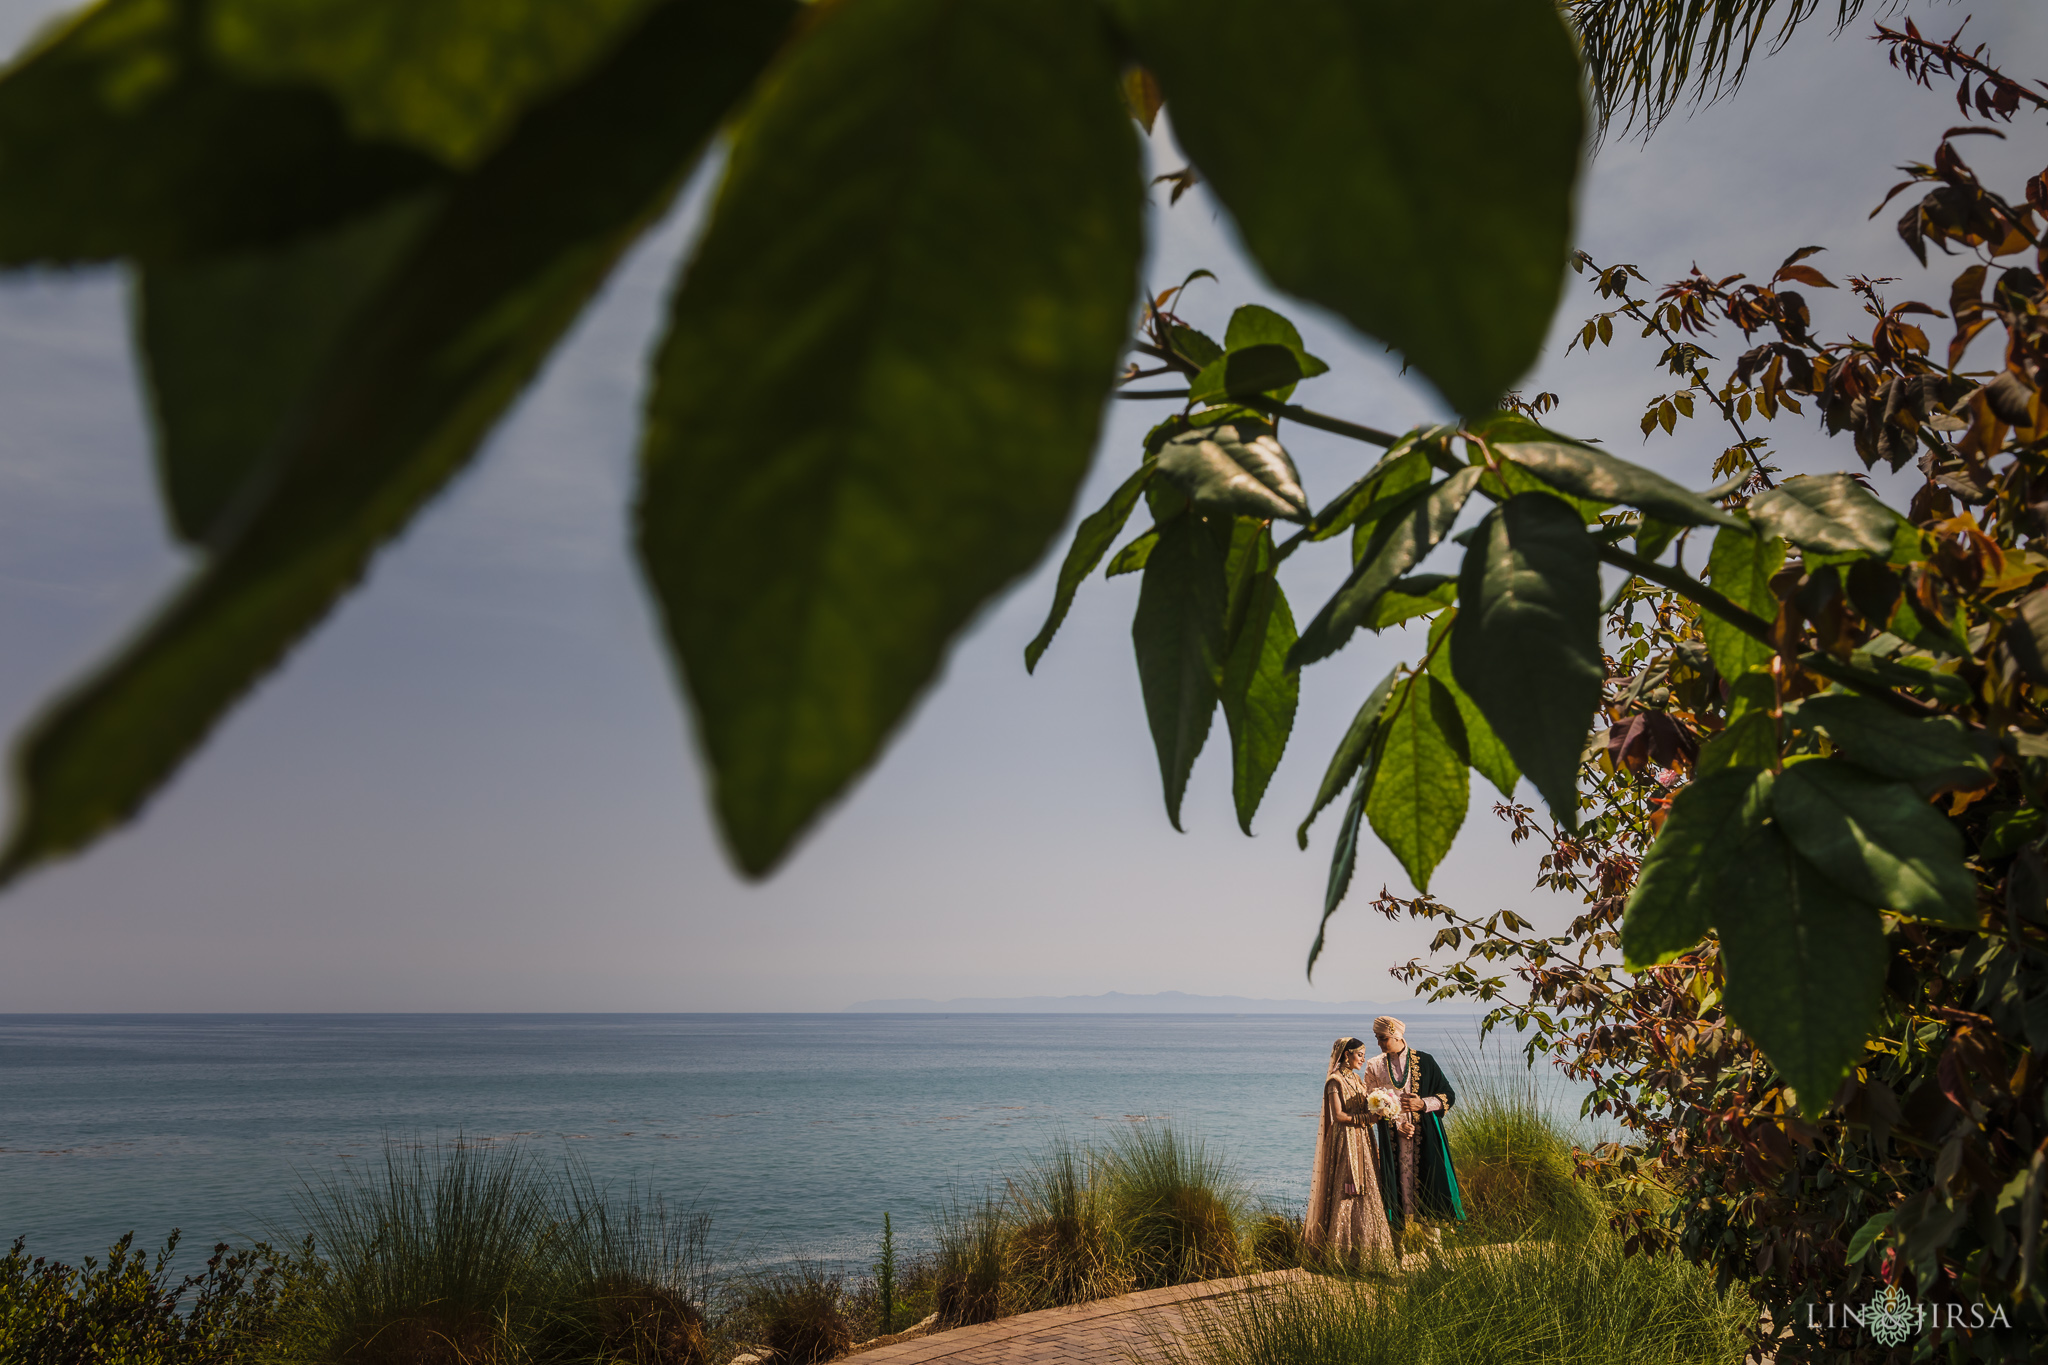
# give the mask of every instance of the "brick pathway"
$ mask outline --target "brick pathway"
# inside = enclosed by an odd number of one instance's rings
[[[855,1357],[859,1365],[1073,1365],[1083,1362],[1112,1364],[1148,1354],[1159,1336],[1179,1334],[1189,1306],[1266,1286],[1308,1278],[1300,1269],[1265,1274],[1141,1292],[1074,1306],[1039,1311],[874,1348]]]

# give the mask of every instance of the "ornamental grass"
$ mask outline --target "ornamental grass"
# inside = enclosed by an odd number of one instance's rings
[[[1604,1220],[1605,1211],[1596,1193],[1576,1175],[1573,1134],[1568,1124],[1543,1102],[1531,1077],[1484,1066],[1474,1061],[1463,1065],[1458,1100],[1447,1116],[1446,1131],[1469,1223],[1459,1232],[1461,1242],[1574,1239],[1587,1235]]]
[[[1101,1155],[1109,1207],[1122,1241],[1134,1288],[1149,1289],[1243,1273],[1240,1230],[1246,1220],[1248,1195],[1227,1161],[1210,1151],[1202,1140],[1177,1131],[1166,1121],[1133,1124],[1115,1135]]]
[[[1522,1243],[1470,1249],[1434,1257],[1390,1281],[1326,1277],[1233,1297],[1194,1317],[1189,1335],[1157,1345],[1168,1365],[1565,1365],[1724,1365],[1742,1358],[1755,1309],[1739,1292],[1716,1294],[1712,1274],[1671,1257],[1623,1254],[1618,1241],[1601,1231],[1576,1243]]]

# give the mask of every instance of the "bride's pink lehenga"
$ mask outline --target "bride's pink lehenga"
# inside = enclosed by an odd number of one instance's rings
[[[1312,1251],[1353,1262],[1391,1259],[1393,1245],[1380,1188],[1375,1150],[1368,1125],[1367,1089],[1355,1073],[1341,1069],[1342,1054],[1334,1056],[1324,1091],[1313,1174],[1303,1240]]]

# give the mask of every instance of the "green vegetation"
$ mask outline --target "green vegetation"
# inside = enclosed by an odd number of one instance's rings
[[[1459,1240],[1469,1242],[1582,1240],[1606,1219],[1597,1193],[1577,1176],[1573,1154],[1577,1145],[1566,1127],[1543,1104],[1530,1077],[1486,1070],[1472,1061],[1453,1067],[1458,1076],[1458,1103],[1450,1110],[1447,1132],[1469,1221]]]
[[[1392,1281],[1321,1277],[1261,1295],[1239,1296],[1197,1319],[1203,1326],[1170,1350],[1173,1365],[1565,1365],[1727,1365],[1742,1358],[1752,1314],[1738,1293],[1716,1294],[1712,1276],[1671,1256],[1626,1256],[1615,1239],[1601,1234],[1578,1242],[1505,1244],[1436,1256]]]

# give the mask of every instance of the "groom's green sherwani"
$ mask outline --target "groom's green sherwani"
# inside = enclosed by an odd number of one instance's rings
[[[1414,1115],[1415,1173],[1415,1214],[1422,1218],[1464,1221],[1465,1215],[1440,1110]],[[1374,1124],[1380,1173],[1380,1185],[1390,1224],[1398,1229],[1404,1222],[1400,1180],[1402,1139],[1392,1123]],[[1455,1094],[1444,1072],[1429,1054],[1413,1048],[1407,1049],[1407,1066],[1415,1071],[1411,1082],[1402,1089],[1421,1098],[1439,1098],[1445,1111],[1455,1102]],[[1391,1081],[1394,1058],[1382,1057]]]

